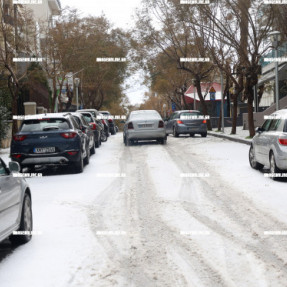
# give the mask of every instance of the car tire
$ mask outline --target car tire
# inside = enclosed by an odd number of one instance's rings
[[[93,143],[93,145],[91,149],[90,150],[90,154],[92,155],[96,153],[95,144],[94,140]]]
[[[111,135],[115,135],[116,134],[116,130],[115,127],[111,133]]]
[[[104,131],[103,133],[102,131],[101,136],[101,142],[106,142],[107,141],[107,137]]]
[[[203,133],[202,132],[201,137],[207,137],[207,133]]]
[[[174,125],[173,130],[173,135],[174,137],[178,137],[179,135],[176,130],[176,128]]]
[[[269,158],[270,167],[270,171],[271,175],[273,173],[281,173],[281,170],[277,167],[274,154],[272,151]],[[278,178],[276,177],[272,177],[273,180],[275,180]]]
[[[90,160],[90,150],[88,147],[86,150],[86,157],[84,159],[84,165],[88,165]]]
[[[190,133],[190,137],[194,137],[194,133]]]
[[[249,151],[249,161],[250,165],[253,169],[260,170],[265,166],[261,164],[256,161],[255,158],[254,149],[252,145],[251,144]]]
[[[167,141],[167,139],[165,138],[161,139],[159,139],[158,142],[163,145],[165,145]]]
[[[134,141],[132,140],[127,139],[127,144],[128,146],[132,146],[134,143]]]
[[[80,158],[78,162],[76,162],[75,169],[76,173],[82,173],[83,171],[84,166],[84,162],[83,157],[81,152],[80,154]]]
[[[17,245],[26,243],[31,240],[32,236],[33,225],[32,206],[31,198],[28,193],[25,193],[23,201],[23,204],[21,214],[20,225],[18,230],[16,231],[25,231],[30,232],[30,234],[16,235],[18,234],[12,235],[9,238],[10,240],[13,245]]]

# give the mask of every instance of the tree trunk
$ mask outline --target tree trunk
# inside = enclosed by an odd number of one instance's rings
[[[233,95],[233,106],[232,123],[232,127],[231,134],[236,134],[237,120],[237,115],[238,99],[238,94],[234,94],[236,95]]]
[[[208,112],[206,104],[204,99],[202,95],[200,81],[198,80],[195,81],[195,86],[197,90],[199,98],[200,98],[201,108],[202,106],[202,111],[204,115],[208,115]],[[210,120],[207,120],[207,128],[208,130],[212,130],[211,124]]]

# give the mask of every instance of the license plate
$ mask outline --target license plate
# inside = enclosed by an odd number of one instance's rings
[[[51,153],[55,152],[55,147],[48,147],[44,148],[34,148],[34,153]]]
[[[154,125],[150,124],[139,124],[138,127],[141,128],[146,128],[151,127]]]

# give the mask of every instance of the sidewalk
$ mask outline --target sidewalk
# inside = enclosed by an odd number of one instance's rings
[[[236,134],[234,135],[230,135],[232,127],[225,127],[224,129],[224,133],[220,132],[216,132],[216,128],[212,131],[208,131],[208,135],[227,139],[233,141],[249,145],[251,144],[252,139],[245,138],[249,136],[249,130],[243,130],[243,128],[242,126],[238,126],[236,130]]]

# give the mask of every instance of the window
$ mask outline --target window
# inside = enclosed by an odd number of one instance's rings
[[[71,120],[73,125],[76,129],[80,129],[80,127],[77,121],[76,121],[74,117],[71,117]]]
[[[267,131],[276,131],[280,123],[280,119],[273,119],[271,122],[270,127],[269,125],[269,130]]]
[[[1,159],[0,162],[0,176],[7,175],[8,175],[7,171]]]
[[[21,128],[21,132],[37,132],[51,130],[54,128],[54,129],[65,130],[70,128],[68,122],[64,119],[37,119],[33,120],[28,120],[24,121],[22,126]]]
[[[268,131],[269,127],[271,123],[271,120],[269,119],[267,120],[263,123],[262,128],[264,131]]]

